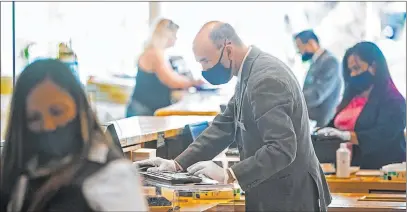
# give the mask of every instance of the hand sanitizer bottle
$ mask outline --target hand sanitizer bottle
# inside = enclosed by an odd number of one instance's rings
[[[336,168],[336,176],[339,178],[349,178],[350,176],[350,164],[351,160],[350,156],[351,154],[348,148],[346,143],[341,143],[339,148],[336,153],[336,161],[337,159]]]

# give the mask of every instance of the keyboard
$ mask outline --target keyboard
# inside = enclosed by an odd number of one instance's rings
[[[147,196],[147,201],[149,206],[170,206],[173,204],[170,201],[163,197],[159,196]]]
[[[318,135],[315,133],[311,135],[312,140],[315,141],[322,141],[333,140],[337,140],[340,139],[336,136],[324,135]]]
[[[201,183],[202,181],[203,180],[199,177],[194,176],[187,173],[179,172],[167,172],[169,171],[163,172],[155,172],[148,171],[144,172],[141,172],[141,174],[145,179],[149,179],[169,184],[182,184],[197,183]]]
[[[231,148],[229,149],[225,152],[226,156],[239,156],[239,150],[236,148]]]

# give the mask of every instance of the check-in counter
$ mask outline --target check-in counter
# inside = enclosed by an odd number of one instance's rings
[[[121,145],[125,152],[130,152],[142,147],[148,146],[154,148],[161,146],[160,141],[170,143],[169,139],[174,138],[183,133],[184,127],[187,125],[206,121],[211,122],[215,116],[181,116],[151,117],[142,117],[133,117],[110,122],[115,126]],[[381,177],[369,176],[360,176],[352,175],[351,178],[345,179],[336,178],[335,175],[327,175],[326,177],[332,193],[359,193],[382,192],[406,192],[406,184],[404,181],[390,180],[385,180]],[[233,158],[233,161],[239,161],[239,158]],[[149,143],[154,143],[154,146],[149,145]],[[188,145],[184,145],[184,148]]]

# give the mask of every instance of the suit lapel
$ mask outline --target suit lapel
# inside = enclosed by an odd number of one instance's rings
[[[240,85],[238,85],[238,90],[237,96],[238,98],[236,102],[237,103],[236,107],[237,115],[237,120],[240,120],[243,97],[246,90],[247,82],[251,73],[253,64],[254,62],[260,54],[261,50],[254,46],[252,46],[252,48],[248,56],[247,56],[245,61],[243,61],[243,65],[240,82],[239,80]]]

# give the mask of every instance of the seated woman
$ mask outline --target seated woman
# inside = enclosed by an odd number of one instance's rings
[[[406,143],[404,135],[404,130],[406,126],[406,101],[396,88],[391,78],[386,60],[380,49],[374,44],[370,42],[361,42],[348,49],[343,59],[343,69],[345,84],[346,85],[343,99],[337,109],[337,113],[327,128],[320,129],[317,133],[335,136],[353,144],[354,151],[358,151],[360,156],[358,165],[363,169],[379,169],[383,166],[388,164],[402,162],[406,160]]]
[[[24,211],[147,211],[146,201],[143,195],[140,178],[132,169],[132,163],[121,156],[117,148],[113,146],[110,136],[105,135],[91,110],[83,89],[70,70],[68,66],[58,60],[47,59],[34,62],[26,67],[18,78],[12,98],[11,108],[5,145],[2,156],[0,193],[1,197],[0,210],[13,212]]]
[[[179,26],[170,20],[166,19],[160,19],[157,23],[150,38],[147,42],[144,51],[139,58],[138,63],[138,72],[136,78],[136,83],[131,100],[127,108],[126,117],[137,116],[152,116],[157,109],[171,105],[171,89],[183,89],[202,84],[202,82],[191,80],[186,77],[175,72],[170,65],[168,61],[165,60],[164,51],[174,45],[176,40],[176,36]]]

